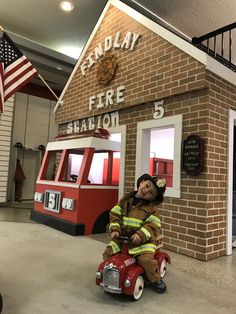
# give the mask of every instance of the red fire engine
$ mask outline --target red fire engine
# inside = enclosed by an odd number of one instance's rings
[[[114,178],[119,177],[119,163],[113,162],[118,159],[116,155],[120,150],[120,143],[107,139],[91,136],[93,137],[76,138],[51,142],[47,145],[36,183],[34,202],[34,209],[31,213],[31,219],[72,235],[79,235],[105,232],[109,217],[109,210],[114,206],[118,199],[118,182]]]

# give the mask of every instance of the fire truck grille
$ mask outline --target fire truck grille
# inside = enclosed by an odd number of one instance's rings
[[[119,288],[119,272],[115,269],[108,269],[104,271],[103,278],[103,285],[106,286],[110,287]]]

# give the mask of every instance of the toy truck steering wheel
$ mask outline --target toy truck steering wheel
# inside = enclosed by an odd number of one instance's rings
[[[117,240],[124,242],[128,243],[126,242],[132,242],[132,238],[129,236],[123,236],[121,235],[117,237]]]
[[[77,180],[78,175],[72,174],[71,173],[70,177],[75,183]]]

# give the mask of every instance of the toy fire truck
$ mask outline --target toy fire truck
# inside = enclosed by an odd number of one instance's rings
[[[130,256],[128,253],[128,243],[131,242],[131,238],[122,236],[117,239],[124,243],[123,244],[122,252],[118,254],[114,255],[100,263],[97,270],[96,275],[96,285],[100,286],[104,291],[115,294],[123,294],[131,298],[131,300],[136,301],[140,299],[142,295],[144,290],[145,282],[146,278],[144,270],[138,263],[135,257]],[[162,278],[165,276],[168,266],[171,262],[170,256],[165,252],[161,252],[160,249],[163,245],[162,241],[164,236],[160,235],[157,239],[157,246],[155,254],[155,258],[160,272],[160,277]]]
[[[118,158],[114,155],[120,153],[120,143],[106,139],[93,136],[89,137],[75,138],[63,140],[63,138],[57,141],[48,143],[40,169],[36,184],[34,199],[34,209],[31,213],[31,219],[72,235],[80,235],[105,232],[109,217],[109,210],[114,206],[118,199],[118,193],[119,163],[114,163]]]

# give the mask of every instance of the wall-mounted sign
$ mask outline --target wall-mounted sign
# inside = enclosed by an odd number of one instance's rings
[[[68,134],[84,132],[93,130],[101,128],[106,129],[119,126],[119,113],[120,112],[116,111],[115,112],[107,113],[103,115],[100,115],[79,120],[74,121],[67,124],[67,129],[66,133]]]
[[[120,32],[116,32],[115,36],[107,36],[104,40],[104,42],[99,43],[95,48],[93,52],[90,53],[86,60],[82,63],[80,67],[82,75],[85,76],[88,72],[88,71],[93,65],[97,63],[99,59],[103,57],[103,56],[107,51],[111,51],[113,49],[115,50],[120,49],[133,51],[138,42],[138,40],[141,35],[136,33],[128,32],[123,36],[122,36]]]
[[[93,95],[89,97],[89,111],[96,109],[102,108],[114,105],[121,103],[125,101],[124,94],[125,90],[125,86],[121,85],[123,86],[119,86],[116,90],[110,89],[100,93],[96,95]]]
[[[110,35],[104,39],[104,43],[100,43],[95,47],[94,51],[90,53],[86,60],[82,63],[80,67],[82,75],[85,76],[90,68],[98,62],[97,73],[97,79],[99,84],[106,86],[115,76],[118,65],[117,57],[111,53],[112,49],[117,50],[118,48],[133,51],[138,42],[138,40],[142,35],[130,32],[127,32],[123,37],[120,32],[117,32],[114,37]],[[120,103],[125,101],[124,96],[125,86],[122,85],[115,90],[110,89],[89,97],[89,111],[101,108]]]
[[[183,143],[182,162],[183,168],[188,174],[193,175],[198,175],[204,168],[204,140],[198,136],[196,135],[190,135]]]

